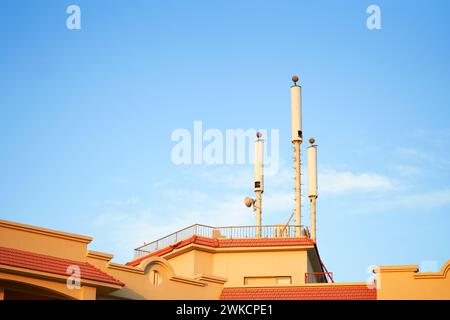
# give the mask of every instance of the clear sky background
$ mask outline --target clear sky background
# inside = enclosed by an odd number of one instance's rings
[[[230,225],[254,224],[254,215],[243,204],[243,196],[252,195],[252,165],[205,165],[175,166],[171,160],[171,133],[178,128],[193,129],[194,120],[202,120],[205,129],[250,128],[280,129],[280,149],[281,167],[277,175],[266,177],[264,200],[264,224],[286,223],[293,207],[293,181],[289,91],[291,74],[299,74],[303,88],[303,129],[305,137],[315,136],[318,144],[319,196],[317,205],[318,245],[323,261],[338,281],[365,281],[369,265],[404,264],[421,264],[424,270],[437,270],[450,256],[450,43],[449,1],[344,1],[264,1],[20,1],[3,2],[0,11],[0,218],[13,221],[93,236],[90,248],[115,254],[115,262],[125,262],[133,258],[133,248],[191,224]],[[66,7],[75,3],[81,7],[81,30],[66,29]],[[366,9],[371,3],[381,6],[382,30],[368,30]],[[303,220],[309,223],[309,205],[304,198]]]

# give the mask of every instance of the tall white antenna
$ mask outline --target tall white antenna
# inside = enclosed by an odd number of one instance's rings
[[[311,145],[308,148],[308,194],[310,201],[310,207],[311,213],[310,211],[311,223],[311,238],[316,242],[316,200],[318,196],[317,189],[317,145],[314,144],[316,139],[310,137],[309,141]]]
[[[294,85],[290,87],[291,101],[291,120],[292,142],[294,146],[294,157],[295,179],[295,201],[294,214],[295,232],[295,236],[301,236],[301,169],[300,146],[302,142],[303,135],[302,134],[301,105],[302,101],[301,96],[301,86],[296,85],[299,79],[295,74],[292,78]]]
[[[264,167],[264,140],[261,139],[262,135],[262,132],[257,132],[257,139],[255,142],[254,180],[254,191],[257,199],[253,199],[247,196],[244,200],[245,205],[248,207],[253,206],[256,216],[256,237],[261,237],[262,215],[262,194],[264,190],[264,173],[263,175]]]
[[[261,138],[262,136],[262,132],[257,132],[257,139],[255,142],[255,153],[254,176],[254,191],[256,195],[256,201],[255,201],[257,233],[256,236],[261,238],[262,213],[262,194],[264,190],[263,172],[264,146],[264,142]]]

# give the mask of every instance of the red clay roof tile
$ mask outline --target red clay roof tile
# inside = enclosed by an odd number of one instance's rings
[[[233,239],[229,238],[221,239],[210,238],[193,235],[193,236],[164,248],[153,252],[131,261],[126,264],[130,266],[136,266],[142,261],[153,256],[160,256],[190,244],[197,244],[216,248],[247,247],[259,247],[282,246],[292,246],[313,245],[316,243],[311,239],[306,237],[288,238],[239,238]]]
[[[377,300],[377,294],[376,289],[371,289],[364,285],[321,285],[319,286],[287,287],[253,288],[223,288],[220,298],[222,300]]]
[[[16,267],[51,273],[62,275],[68,275],[67,270],[68,266],[75,265],[80,268],[80,275],[81,279],[86,279],[123,286],[125,284],[90,264],[86,262],[82,262],[45,255],[11,248],[0,247],[0,264]]]

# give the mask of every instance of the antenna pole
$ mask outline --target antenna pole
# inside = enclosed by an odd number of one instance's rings
[[[315,141],[314,137],[309,139],[310,145],[308,148],[308,193],[310,201],[310,206],[311,228],[311,239],[316,240],[316,201],[318,196],[317,187],[317,145],[314,145]]]
[[[256,237],[259,238],[261,237],[262,213],[262,194],[264,190],[264,176],[263,172],[264,164],[264,142],[261,138],[263,133],[257,131],[257,139],[255,142],[255,152],[254,175],[254,190],[256,197],[254,204],[255,211],[256,217]]]
[[[295,154],[294,158],[295,178],[295,205],[294,209],[295,215],[294,213],[295,235],[297,237],[301,235],[301,166],[300,149],[301,141],[293,141]]]
[[[317,195],[313,196],[310,195],[309,197],[310,201],[311,219],[311,239],[315,241],[316,241],[316,203]]]
[[[261,237],[262,221],[262,191],[255,191],[256,197],[255,205],[256,223],[257,227],[256,230],[256,237],[259,238]]]
[[[299,80],[298,76],[291,77],[294,84],[290,89],[291,99],[291,124],[292,142],[294,146],[294,157],[295,179],[295,203],[294,212],[295,234],[296,237],[301,236],[301,156],[300,152],[303,135],[302,134],[302,120],[301,107],[302,101],[301,86],[296,85]]]

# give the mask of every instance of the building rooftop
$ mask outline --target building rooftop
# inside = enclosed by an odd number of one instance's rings
[[[0,247],[0,265],[4,265],[44,272],[66,276],[68,275],[67,270],[68,266],[78,266],[80,269],[80,275],[81,279],[91,280],[106,283],[123,286],[125,284],[90,264],[89,263],[60,258],[11,248]]]
[[[215,227],[199,224],[195,224],[170,234],[152,242],[143,245],[135,249],[135,258],[137,258],[178,243],[195,235],[205,238],[223,239],[231,239],[235,240],[240,239],[249,239],[248,244],[254,243],[255,239],[279,238],[286,239],[294,238],[307,239],[314,242],[314,241],[310,239],[308,229],[301,226],[287,225],[274,225],[252,226],[237,226]],[[303,232],[303,236],[296,236],[295,233],[296,229]]]
[[[153,256],[161,256],[171,252],[176,249],[184,247],[191,244],[195,244],[217,248],[246,247],[265,247],[288,246],[314,246],[315,242],[311,239],[307,237],[276,238],[211,238],[194,235],[193,236],[155,251],[141,256],[127,263],[130,266],[137,266],[142,261]]]

